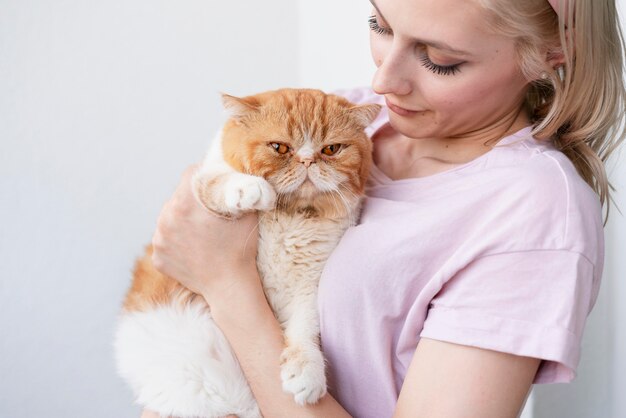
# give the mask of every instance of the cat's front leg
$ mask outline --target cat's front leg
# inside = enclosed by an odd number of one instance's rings
[[[270,210],[274,208],[276,198],[276,194],[273,188],[264,178],[237,172],[229,169],[217,170],[213,169],[209,171],[200,171],[194,175],[192,187],[195,195],[205,208],[220,215],[230,217],[238,217],[245,212],[256,210]]]
[[[295,402],[301,405],[316,403],[327,391],[324,359],[319,344],[319,321],[316,306],[316,293],[297,299],[293,301],[294,310],[285,327],[285,336],[286,346],[281,355],[281,377],[283,390],[294,395]]]
[[[201,166],[192,178],[192,189],[196,197],[203,205],[208,210],[222,216],[235,218],[246,212],[257,210],[265,211],[275,208],[276,194],[272,186],[262,177],[242,173],[236,170],[224,160],[222,150],[223,132],[219,131],[210,148]]]

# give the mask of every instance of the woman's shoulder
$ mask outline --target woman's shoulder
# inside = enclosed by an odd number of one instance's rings
[[[600,209],[600,202],[598,196],[584,180],[568,157],[560,151],[548,140],[537,140],[531,135],[509,137],[507,142],[496,145],[497,150],[490,159],[490,165],[504,169],[508,172],[507,178],[521,192],[551,201],[562,199],[562,204],[591,206],[596,209]]]
[[[535,233],[541,234],[548,230],[555,232],[555,247],[580,253],[593,258],[594,263],[599,261],[597,255],[603,240],[602,209],[599,197],[580,175],[571,161],[548,141],[537,140],[531,136],[517,141],[511,141],[497,148],[489,163],[496,170],[489,172],[500,177],[502,184],[497,188],[500,192],[498,199],[505,204],[510,211],[509,222],[523,224],[527,234]]]

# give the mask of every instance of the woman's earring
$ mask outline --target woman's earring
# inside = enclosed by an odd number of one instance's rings
[[[549,76],[548,72],[544,71],[540,74],[540,78],[543,80],[548,80],[550,76]]]

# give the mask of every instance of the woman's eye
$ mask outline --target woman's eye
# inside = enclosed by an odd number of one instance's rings
[[[289,151],[290,147],[282,143],[273,142],[269,144],[277,153],[281,154],[285,154]]]
[[[335,154],[341,149],[341,145],[339,144],[333,144],[325,147],[321,150],[322,153],[328,156],[331,156]]]
[[[388,35],[392,33],[391,29],[382,27],[378,24],[378,21],[375,15],[371,15],[368,19],[369,26],[372,31],[381,35]]]
[[[459,66],[462,64],[457,64],[445,66],[439,65],[432,62],[428,55],[424,52],[420,58],[420,60],[423,66],[434,73],[440,75],[454,75],[460,71]]]

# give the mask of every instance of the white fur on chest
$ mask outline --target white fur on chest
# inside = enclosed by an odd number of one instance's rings
[[[259,224],[259,238],[257,263],[268,300],[281,323],[290,316],[289,303],[300,296],[308,296],[316,294],[318,284],[325,262],[345,231],[350,225],[348,219],[336,220],[309,218],[300,214],[290,215],[277,211],[271,211],[260,215]]]

